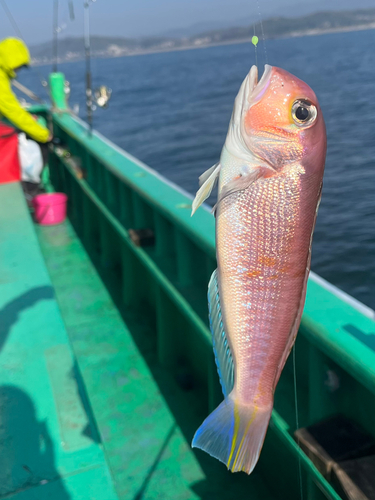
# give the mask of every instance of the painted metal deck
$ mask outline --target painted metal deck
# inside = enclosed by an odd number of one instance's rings
[[[10,498],[20,500],[69,500],[88,499],[113,500],[117,498],[101,446],[96,437],[94,421],[90,417],[90,410],[60,312],[56,301],[53,287],[49,278],[21,187],[17,182],[0,186],[2,209],[0,215],[0,405],[0,498]]]

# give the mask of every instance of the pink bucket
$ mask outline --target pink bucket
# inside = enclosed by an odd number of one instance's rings
[[[53,225],[61,223],[65,220],[66,216],[67,198],[66,194],[62,193],[49,193],[45,194],[36,195],[33,200],[34,214],[36,222],[41,225]]]

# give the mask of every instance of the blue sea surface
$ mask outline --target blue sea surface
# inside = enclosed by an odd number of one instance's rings
[[[307,82],[317,94],[326,121],[328,140],[328,149],[322,199],[313,242],[312,269],[321,276],[366,304],[375,309],[375,59],[375,30],[271,40],[259,43],[257,53],[259,69],[265,62],[283,68]],[[113,92],[108,110],[98,109],[94,115],[94,127],[114,142],[165,176],[192,193],[197,190],[199,175],[218,161],[225,138],[235,96],[244,77],[255,60],[254,47],[249,43],[183,51],[110,59],[97,59],[92,61],[94,87],[105,84],[111,87]],[[70,105],[80,104],[80,116],[85,117],[84,61],[59,65],[59,70],[64,72],[72,87]],[[21,72],[20,81],[45,98],[36,71]],[[38,72],[48,76],[51,67],[37,67]]]

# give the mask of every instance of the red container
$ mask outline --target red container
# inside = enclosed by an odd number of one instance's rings
[[[12,182],[20,181],[21,177],[21,172],[18,154],[18,137],[15,129],[0,122],[0,184]]]

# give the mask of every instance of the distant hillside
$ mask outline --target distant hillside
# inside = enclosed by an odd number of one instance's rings
[[[107,37],[91,35],[91,52],[93,56],[100,57],[113,57],[150,49],[162,46],[162,44],[169,41],[169,38],[155,37],[136,39],[117,37]],[[60,60],[74,60],[84,57],[84,41],[83,37],[67,37],[58,41],[58,55]],[[31,57],[37,62],[51,61],[52,55],[52,42],[50,41],[30,47]]]
[[[191,37],[146,37],[137,39],[117,37],[91,36],[91,49],[93,57],[116,57],[151,52],[155,52],[207,46],[233,42],[250,39],[254,32],[254,25],[242,27],[237,27],[207,31]],[[266,38],[290,37],[339,31],[375,28],[375,9],[364,9],[355,11],[329,12],[320,12],[296,18],[273,17],[263,21],[263,30]],[[82,37],[70,37],[59,40],[59,61],[72,61],[82,59],[84,55],[84,45]],[[49,63],[52,58],[52,42],[48,42],[30,47],[33,63],[38,64]],[[258,36],[262,33],[258,22],[255,26]]]

